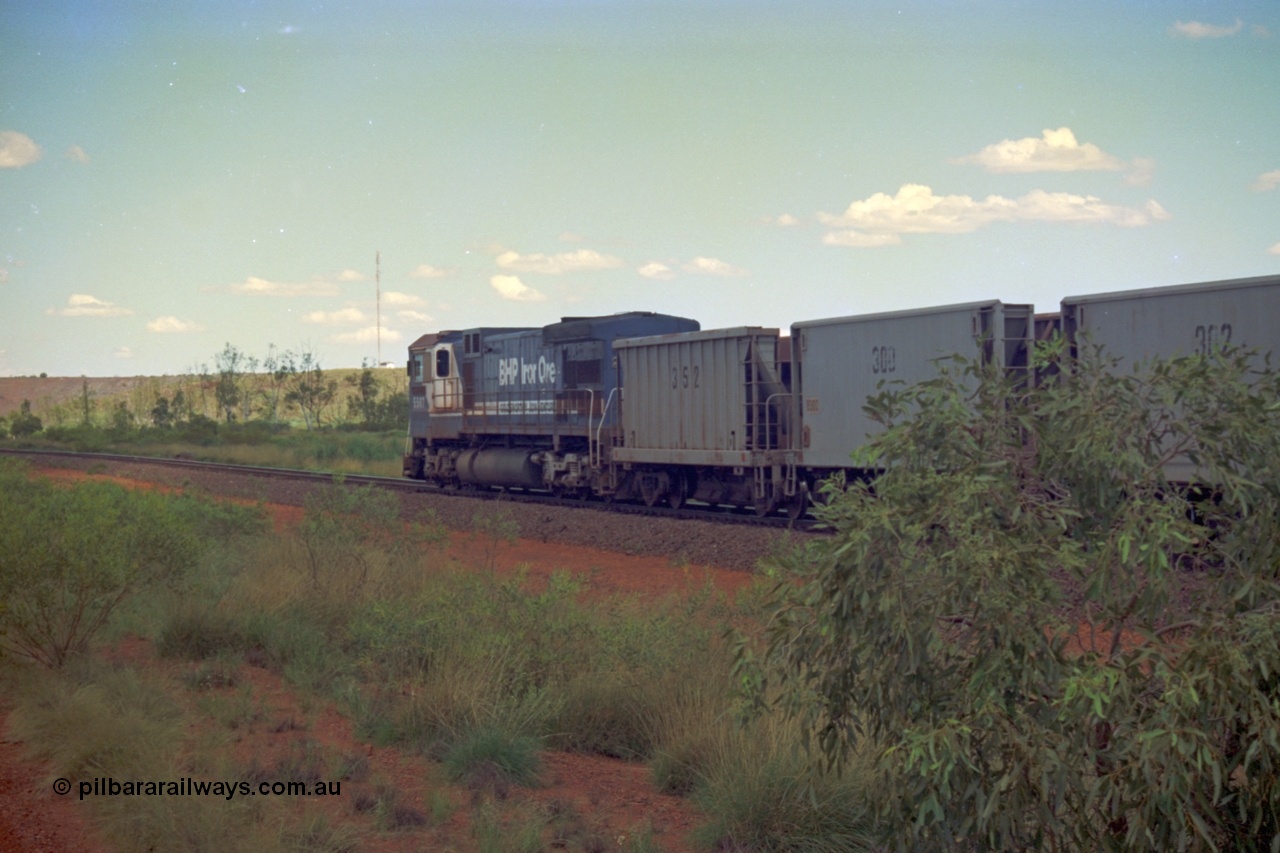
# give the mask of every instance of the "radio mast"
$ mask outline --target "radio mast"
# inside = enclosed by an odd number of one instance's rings
[[[375,255],[376,308],[376,319],[377,359],[375,367],[381,367],[382,362],[381,355],[381,325],[380,302],[380,250],[376,250]]]

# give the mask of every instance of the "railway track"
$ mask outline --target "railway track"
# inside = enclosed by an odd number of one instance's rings
[[[150,465],[265,478],[290,480],[315,484],[333,482],[339,475],[345,484],[368,486],[401,492],[433,494],[480,501],[499,501],[675,520],[694,520],[718,524],[810,532],[822,532],[823,526],[812,518],[790,519],[782,515],[760,517],[752,512],[727,510],[689,502],[677,510],[669,507],[556,497],[546,493],[517,490],[440,488],[420,481],[380,476],[349,474],[213,462],[182,458],[141,456],[62,450],[0,448],[0,454],[33,458],[51,458],[101,463]]]

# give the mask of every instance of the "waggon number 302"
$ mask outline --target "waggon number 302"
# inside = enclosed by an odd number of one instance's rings
[[[1207,356],[1213,353],[1226,349],[1231,342],[1233,329],[1229,323],[1219,325],[1196,325],[1194,333],[1197,343],[1197,353],[1202,356]]]

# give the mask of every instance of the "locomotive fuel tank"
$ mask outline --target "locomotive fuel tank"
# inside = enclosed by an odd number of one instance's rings
[[[526,488],[543,488],[542,464],[533,460],[534,454],[527,449],[513,448],[493,448],[478,450],[465,450],[460,453],[455,463],[459,481],[465,485]]]

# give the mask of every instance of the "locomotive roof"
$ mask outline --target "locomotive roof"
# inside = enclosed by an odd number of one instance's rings
[[[544,342],[566,342],[578,340],[611,339],[667,333],[681,331],[697,331],[700,327],[698,321],[677,316],[645,311],[634,311],[616,314],[591,317],[565,317],[558,323],[546,326],[542,329]]]
[[[540,327],[475,327],[462,330],[446,330],[422,335],[408,347],[412,352],[429,349],[439,343],[458,343],[464,334],[480,333],[483,338],[517,334],[540,333],[545,342],[570,342],[582,340],[611,339],[693,331],[699,330],[700,325],[697,320],[649,311],[632,311],[615,314],[586,317],[564,317],[559,322]]]

